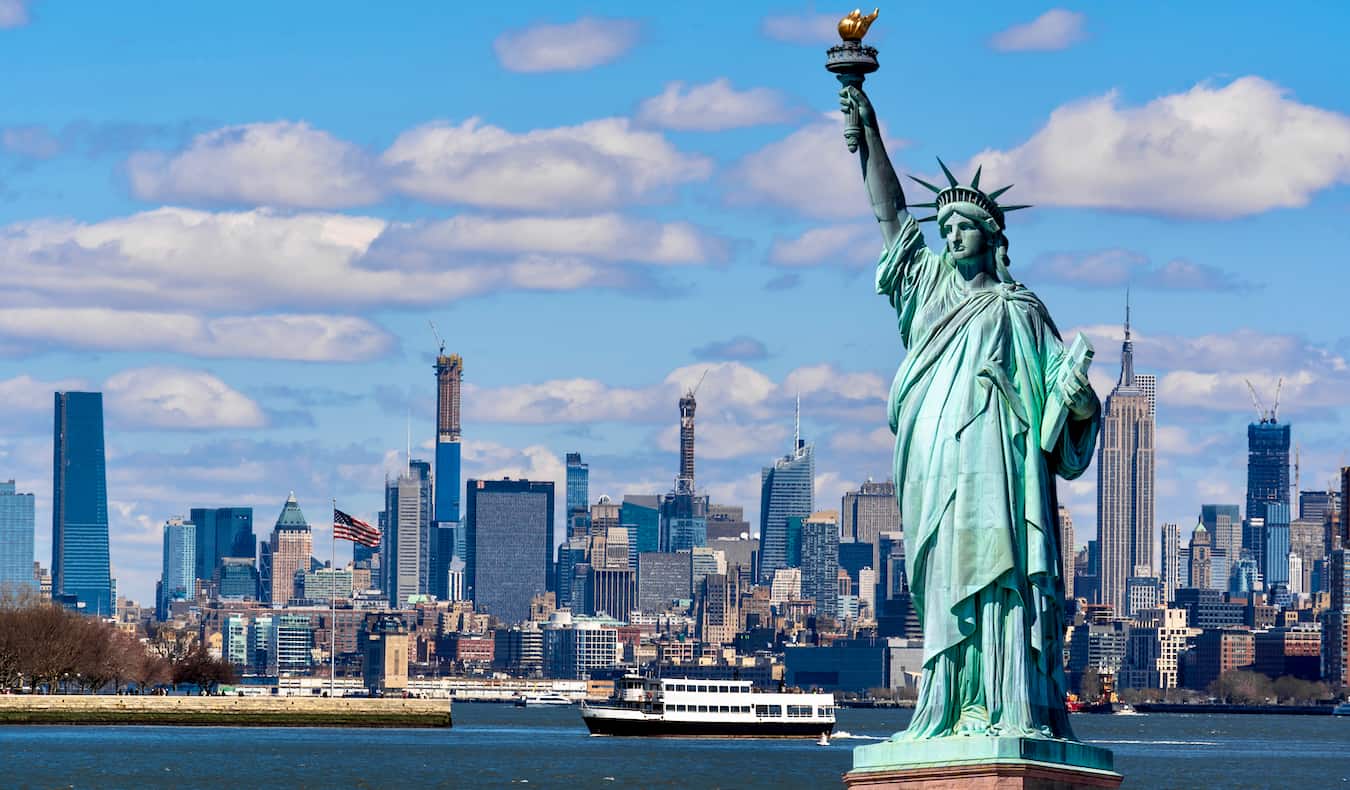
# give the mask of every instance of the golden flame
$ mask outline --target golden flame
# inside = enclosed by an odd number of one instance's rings
[[[838,25],[838,31],[841,38],[846,41],[860,42],[866,34],[870,26],[879,14],[879,9],[875,9],[869,16],[863,16],[859,8],[841,19]]]

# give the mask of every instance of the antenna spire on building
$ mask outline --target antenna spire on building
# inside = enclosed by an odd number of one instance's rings
[[[1131,332],[1130,309],[1130,291],[1127,285],[1123,344],[1122,345],[1120,386],[1129,387],[1135,386],[1135,377],[1133,363],[1133,346]]]
[[[794,434],[793,453],[795,454],[799,451],[801,446],[800,431],[800,392],[798,392],[796,398],[794,416]]]

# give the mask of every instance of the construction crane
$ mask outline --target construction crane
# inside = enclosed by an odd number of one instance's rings
[[[434,322],[428,319],[428,323],[439,345],[438,356],[444,356],[445,350],[445,341],[439,333]]]
[[[688,392],[687,398],[693,398],[708,374],[711,370],[710,368],[705,370],[696,384]]]
[[[1282,389],[1283,377],[1278,380],[1273,407],[1267,412],[1252,383],[1249,379],[1244,379],[1250,392],[1253,404],[1257,411],[1258,415],[1258,419],[1260,423],[1276,423],[1281,391]]]

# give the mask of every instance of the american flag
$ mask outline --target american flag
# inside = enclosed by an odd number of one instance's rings
[[[333,517],[335,538],[351,541],[370,548],[378,548],[381,540],[381,534],[379,529],[342,511],[335,508]]]

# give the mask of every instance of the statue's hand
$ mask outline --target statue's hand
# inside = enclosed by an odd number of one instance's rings
[[[1061,381],[1061,391],[1064,402],[1073,417],[1081,420],[1091,418],[1098,408],[1098,399],[1085,373],[1078,369],[1071,369]]]
[[[876,115],[869,99],[861,89],[855,86],[847,86],[839,91],[841,112],[846,113],[856,110],[863,125],[874,130],[877,128]]]

